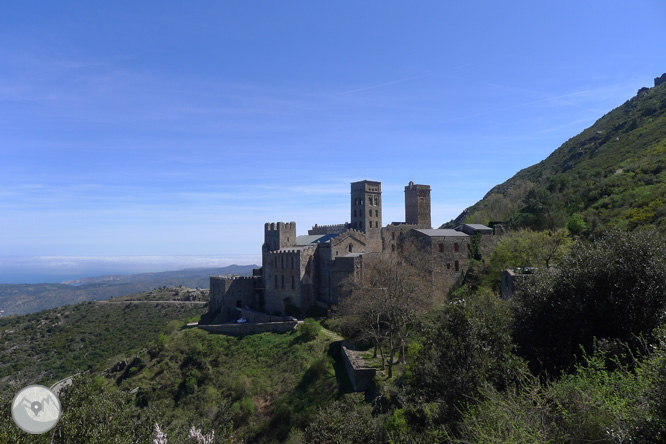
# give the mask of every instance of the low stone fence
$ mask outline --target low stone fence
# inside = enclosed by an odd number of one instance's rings
[[[376,369],[371,367],[367,367],[362,357],[360,356],[362,352],[355,349],[349,344],[345,342],[341,342],[341,356],[346,370],[353,387],[354,391],[366,391],[373,388],[374,384],[374,380],[376,373]]]
[[[284,333],[292,331],[297,324],[297,321],[287,321],[285,322],[246,323],[237,324],[239,323],[212,324],[208,325],[198,325],[198,328],[214,333],[238,336],[268,332]]]
[[[284,316],[277,316],[271,315],[253,310],[245,308],[236,307],[237,314],[239,312],[239,317],[244,318],[249,322],[256,323],[283,322],[288,321]]]

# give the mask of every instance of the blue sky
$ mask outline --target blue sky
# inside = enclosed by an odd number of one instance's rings
[[[0,257],[218,256],[221,262],[258,262],[265,221],[296,221],[301,235],[312,225],[349,221],[349,182],[366,179],[383,182],[384,223],[404,219],[403,188],[410,180],[432,185],[433,225],[445,223],[519,170],[537,162],[666,71],[663,44],[666,39],[666,4],[659,1],[459,2],[348,1],[322,2],[158,1],[144,2],[0,1]]]

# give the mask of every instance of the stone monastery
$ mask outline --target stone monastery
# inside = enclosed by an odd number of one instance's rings
[[[317,306],[327,308],[338,303],[341,293],[341,285],[347,278],[357,278],[362,275],[364,265],[380,254],[400,256],[415,255],[422,259],[424,278],[432,282],[432,296],[443,301],[450,288],[462,274],[468,263],[471,234],[491,235],[493,230],[485,226],[474,224],[460,226],[455,229],[432,229],[431,224],[430,186],[410,183],[405,187],[405,222],[393,222],[383,227],[382,222],[382,194],[380,182],[363,180],[351,184],[350,223],[312,227],[306,235],[297,235],[295,222],[266,223],[264,227],[264,242],[262,248],[262,268],[254,270],[253,276],[229,278],[212,276],[210,280],[210,310],[206,317],[211,323],[230,322],[240,317],[236,308],[248,308],[272,315],[307,314],[310,309]]]

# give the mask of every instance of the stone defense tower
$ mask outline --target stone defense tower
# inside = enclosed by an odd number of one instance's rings
[[[407,224],[413,224],[420,228],[431,229],[431,203],[430,192],[431,190],[429,185],[421,185],[415,184],[412,180],[405,188],[405,216]]]
[[[369,181],[362,181],[351,183],[351,228],[364,232],[366,235],[366,240],[371,251],[381,251],[382,206],[381,195],[381,182]]]
[[[263,249],[265,251],[273,251],[294,246],[296,242],[296,223],[292,221],[288,223],[279,222],[275,223],[266,223],[264,231],[265,235],[264,240],[265,238]]]

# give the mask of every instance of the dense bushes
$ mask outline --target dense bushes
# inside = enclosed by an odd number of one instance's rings
[[[666,240],[656,232],[647,230],[632,233],[612,231],[593,243],[580,242],[562,259],[554,272],[539,273],[532,279],[526,281],[523,289],[514,300],[515,314],[514,337],[520,348],[520,353],[529,360],[534,370],[561,371],[571,367],[582,349],[591,354],[595,339],[613,348],[620,342],[634,349],[640,345],[639,336],[648,336],[663,320],[666,307]]]

